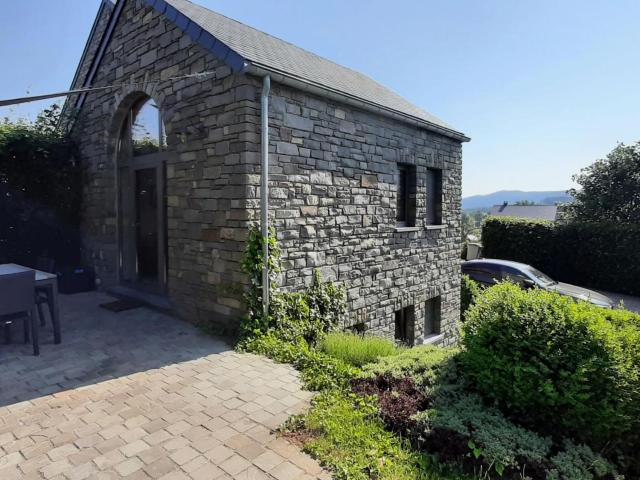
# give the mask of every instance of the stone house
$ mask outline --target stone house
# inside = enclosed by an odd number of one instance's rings
[[[71,88],[94,88],[70,98],[65,107],[77,113],[74,129],[80,140],[87,173],[83,233],[87,263],[93,266],[103,288],[135,296],[166,307],[192,322],[212,322],[233,328],[243,312],[242,292],[247,280],[239,268],[249,224],[260,220],[261,104],[267,74],[272,82],[266,96],[268,103],[269,216],[281,246],[284,268],[281,284],[293,290],[309,282],[316,267],[326,279],[346,285],[352,325],[411,342],[452,342],[459,313],[460,254],[461,144],[469,138],[367,77],[185,0],[103,0]]]

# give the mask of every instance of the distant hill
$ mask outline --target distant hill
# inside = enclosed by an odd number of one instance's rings
[[[462,199],[462,206],[463,210],[487,209],[494,205],[498,205],[507,202],[512,204],[518,201],[526,200],[540,204],[549,204],[553,205],[557,202],[568,202],[572,198],[563,191],[508,191],[506,190],[484,195],[476,195],[468,197]]]

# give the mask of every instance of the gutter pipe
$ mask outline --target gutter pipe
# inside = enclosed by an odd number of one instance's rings
[[[261,227],[263,254],[262,287],[262,292],[263,314],[268,316],[269,306],[269,294],[270,290],[269,285],[269,234],[268,215],[269,207],[268,203],[269,195],[268,187],[269,173],[269,127],[268,120],[269,96],[271,85],[271,79],[268,74],[263,77],[263,85],[261,99],[261,187],[260,191],[261,201]]]

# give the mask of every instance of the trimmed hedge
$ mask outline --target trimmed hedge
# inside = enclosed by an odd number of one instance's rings
[[[486,290],[469,310],[463,328],[463,343],[466,348],[462,353],[463,372],[472,385],[488,400],[495,403],[507,414],[529,427],[550,435],[566,435],[599,448],[612,449],[620,464],[625,465],[637,474],[640,467],[637,460],[631,461],[640,445],[640,316],[629,311],[604,309],[585,302],[578,302],[551,292],[537,289],[525,291],[514,285],[504,283]]]
[[[583,286],[634,295],[640,295],[640,225],[622,224],[602,224],[584,223],[556,224],[550,222],[503,217],[489,217],[484,221],[482,233],[484,257],[489,258],[507,259],[529,264],[558,280]]]

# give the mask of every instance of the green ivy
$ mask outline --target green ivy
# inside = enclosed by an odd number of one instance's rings
[[[248,275],[250,285],[244,294],[247,312],[241,323],[241,336],[258,335],[267,331],[269,326],[269,318],[264,316],[262,297],[262,273],[264,264],[263,239],[260,229],[256,224],[250,227],[241,266],[242,271]],[[270,227],[268,239],[269,254],[268,259],[271,292],[275,292],[277,288],[276,278],[281,269],[280,262],[280,253],[274,229]]]
[[[281,270],[280,253],[274,230],[270,230],[269,239],[270,300],[268,315],[264,315],[262,301],[263,238],[257,226],[251,226],[242,264],[243,271],[249,275],[250,284],[245,296],[248,312],[241,324],[242,337],[258,336],[273,331],[281,338],[288,341],[295,341],[301,338],[313,345],[328,332],[342,324],[346,315],[346,293],[344,288],[329,282],[323,282],[319,270],[315,270],[310,286],[299,292],[280,291],[278,287],[277,276]]]

